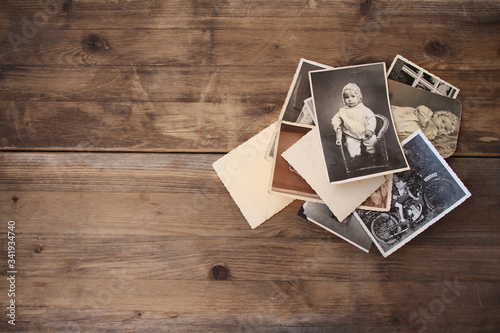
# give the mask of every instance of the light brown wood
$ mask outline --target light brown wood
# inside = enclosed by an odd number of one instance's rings
[[[0,235],[0,332],[260,332],[497,332],[500,328],[499,141],[500,59],[500,3],[492,0],[441,1],[381,1],[248,0],[238,1],[78,0],[4,0],[0,5]],[[277,120],[300,57],[337,67],[382,60],[388,67],[398,53],[462,89],[458,97],[463,107],[457,152],[447,160],[473,196],[386,260],[374,246],[365,253],[297,215],[302,202],[298,200],[252,231],[213,169],[212,163]],[[16,326],[7,323],[9,280],[7,227],[10,220],[16,221]]]

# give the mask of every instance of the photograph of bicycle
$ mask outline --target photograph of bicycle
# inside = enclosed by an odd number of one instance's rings
[[[411,170],[394,174],[391,208],[389,212],[380,212],[358,209],[355,214],[358,220],[369,234],[373,241],[384,257],[394,252],[460,204],[471,194],[423,133],[419,130],[405,140],[402,145]]]

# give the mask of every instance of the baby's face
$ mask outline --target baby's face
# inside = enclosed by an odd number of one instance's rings
[[[452,123],[450,119],[446,116],[442,115],[440,115],[433,118],[433,122],[436,124],[438,131],[439,134],[447,134],[453,132],[454,128]]]
[[[349,107],[353,107],[359,104],[359,98],[350,90],[346,90],[344,93],[344,98],[345,104]]]

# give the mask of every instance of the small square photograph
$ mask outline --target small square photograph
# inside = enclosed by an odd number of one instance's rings
[[[360,209],[378,211],[389,211],[391,206],[392,198],[392,191],[393,175],[391,174],[389,175],[385,175],[385,180],[384,184],[367,198],[358,208]]]
[[[384,63],[369,64],[309,72],[312,94],[322,146],[330,183],[340,183],[363,179],[392,173],[407,170],[408,166],[395,130],[389,104],[385,67]]]
[[[443,80],[400,55],[397,55],[394,59],[388,71],[387,78],[407,85],[452,98],[456,98],[460,90],[452,85]]]
[[[301,58],[295,73],[285,101],[279,116],[278,121],[283,121],[306,124],[312,124],[312,120],[307,115],[307,110],[304,104],[304,100],[311,97],[311,92],[308,73],[315,70],[331,68],[332,67]],[[271,161],[274,155],[274,148],[276,144],[276,137],[279,129],[277,128],[269,145],[266,154],[266,159]]]
[[[316,202],[321,202],[321,199],[306,181],[299,174],[281,155],[285,151],[299,140],[313,128],[313,126],[288,122],[282,121],[280,125],[280,130],[278,134],[273,163],[272,178],[270,184],[270,188],[269,192],[273,194],[277,194],[296,199],[313,201]]]
[[[457,145],[462,109],[461,103],[456,99],[440,95],[409,86],[392,80],[388,80],[389,94],[392,113],[399,139],[402,141],[420,128],[436,148],[443,158],[447,158],[455,152]]]
[[[378,212],[363,210],[357,210],[354,214],[360,223],[368,233],[384,257],[390,255],[444,216],[463,202],[469,197],[470,193],[464,185],[422,132],[419,130],[406,139],[403,144],[411,170],[394,174],[391,210],[387,212]]]
[[[372,243],[372,240],[364,229],[356,219],[353,214],[350,214],[341,224],[328,207],[324,204],[319,203],[305,202],[297,214],[307,220],[314,223],[344,240],[364,251],[368,253]]]

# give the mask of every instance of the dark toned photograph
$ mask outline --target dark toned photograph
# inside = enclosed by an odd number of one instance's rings
[[[390,67],[388,73],[388,79],[400,82],[404,84],[441,95],[453,98],[456,98],[460,90],[458,88],[443,80],[400,55],[397,55]]]
[[[368,253],[372,243],[371,238],[357,221],[353,214],[350,214],[347,218],[340,222],[326,205],[321,203],[305,202],[299,211],[298,215],[334,234],[344,240],[364,251]]]
[[[339,183],[357,180],[406,170],[408,166],[398,139],[390,110],[384,62],[364,65],[314,71],[310,73],[312,95],[326,164],[330,183]]]
[[[301,58],[295,73],[285,101],[279,116],[278,121],[284,121],[308,124],[313,124],[312,120],[307,113],[307,109],[304,103],[305,100],[311,97],[311,92],[308,73],[315,70],[331,68],[330,66],[325,65],[312,61]],[[277,128],[271,141],[266,154],[266,159],[271,160],[274,155],[274,148],[276,144],[276,138],[279,129]]]
[[[399,139],[401,142],[420,128],[426,136],[432,143],[444,158],[451,156],[456,150],[462,110],[462,105],[458,100],[409,86],[392,80],[388,80],[389,93],[392,113]]]
[[[411,170],[394,174],[393,182],[391,210],[387,212],[380,212],[361,210],[356,210],[355,215],[368,233],[384,257],[391,254],[429,227],[468,198],[471,194],[422,132],[419,130],[405,140],[403,144]]]

